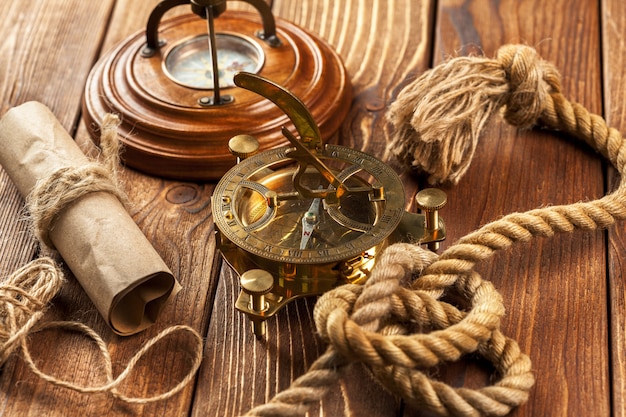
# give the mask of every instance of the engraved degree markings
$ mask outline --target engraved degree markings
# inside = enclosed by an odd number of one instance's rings
[[[345,242],[341,247],[313,250],[303,250],[280,247],[271,242],[260,239],[255,234],[245,230],[241,224],[232,225],[231,219],[225,219],[223,210],[216,212],[216,224],[225,226],[228,221],[233,227],[225,227],[224,235],[243,249],[260,257],[281,262],[310,264],[334,262],[354,256],[377,245],[392,231],[399,216],[398,211],[404,210],[404,194],[401,182],[391,167],[387,166],[371,155],[336,145],[327,145],[324,153],[326,157],[334,158],[347,163],[348,167],[340,172],[338,176],[345,179],[364,171],[373,177],[385,187],[387,200],[384,201],[380,219],[375,220],[374,225],[359,226],[368,230],[350,242]],[[277,164],[293,160],[285,155],[290,146],[266,151],[245,160],[224,176],[216,188],[216,195],[236,198],[237,192],[240,186],[253,190],[263,196],[269,189],[260,183],[250,179],[263,173],[259,168],[266,170],[276,169]],[[299,198],[297,193],[278,194],[278,200]],[[253,228],[271,222],[271,216],[254,223]],[[230,208],[237,205],[224,204],[224,208]],[[366,192],[365,188],[358,192]]]

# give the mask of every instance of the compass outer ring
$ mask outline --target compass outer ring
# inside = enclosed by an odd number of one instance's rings
[[[215,225],[223,236],[242,250],[256,257],[275,262],[295,264],[328,264],[353,258],[379,245],[387,239],[398,226],[404,213],[404,188],[400,179],[393,169],[376,158],[368,154],[342,146],[328,144],[325,148],[322,158],[338,159],[342,161],[359,165],[383,185],[385,192],[385,206],[380,217],[370,230],[342,247],[325,250],[301,250],[297,248],[282,248],[270,242],[263,241],[250,233],[246,232],[233,213],[234,203],[233,199],[239,187],[238,183],[264,168],[292,161],[285,153],[292,147],[282,147],[266,151],[244,160],[227,172],[217,184],[212,199],[212,209]]]

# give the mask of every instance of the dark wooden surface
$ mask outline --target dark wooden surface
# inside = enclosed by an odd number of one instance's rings
[[[105,394],[80,394],[48,384],[31,373],[19,355],[11,357],[0,373],[0,416],[98,416],[103,415],[236,416],[272,397],[305,371],[326,346],[316,337],[311,318],[315,300],[296,301],[268,323],[268,338],[262,342],[255,341],[246,319],[232,308],[239,287],[231,271],[220,264],[215,248],[209,197],[215,184],[171,181],[123,169],[124,187],[132,202],[131,214],[184,287],[154,327],[136,336],[123,338],[112,334],[71,275],[46,315],[46,319],[78,320],[91,326],[108,342],[116,375],[147,340],[171,324],[188,324],[206,336],[203,364],[194,383],[170,400],[148,405],[127,405]],[[536,47],[542,57],[556,64],[562,74],[564,94],[595,112],[604,115],[612,126],[626,132],[624,59],[626,32],[626,8],[621,0],[545,1],[368,0],[356,1],[274,0],[274,13],[326,39],[342,56],[355,89],[352,107],[335,141],[371,153],[392,163],[384,149],[392,130],[383,115],[402,87],[425,69],[451,56],[482,52],[492,57],[500,44],[523,43]],[[621,223],[607,232],[575,233],[516,246],[477,268],[502,292],[507,310],[502,331],[515,339],[531,357],[537,381],[527,404],[512,412],[513,416],[626,416],[625,316],[626,224]],[[145,19],[157,1],[107,0],[25,0],[0,3],[0,112],[29,100],[38,100],[49,106],[64,126],[87,150],[88,136],[81,122],[80,103],[86,77],[99,55],[144,26]],[[478,147],[472,167],[456,187],[446,187],[449,204],[443,211],[450,236],[444,247],[483,224],[510,212],[600,197],[617,182],[614,173],[594,152],[570,139],[545,132],[516,130],[495,119],[490,123]],[[423,416],[423,411],[411,409],[378,386],[359,365],[351,367],[320,405],[311,408],[310,416]],[[33,356],[44,371],[88,386],[104,382],[102,362],[95,348],[77,334],[48,330],[29,337]],[[22,218],[23,201],[4,171],[0,171],[0,275],[5,276],[38,255],[37,246]],[[181,336],[162,341],[139,365],[122,389],[127,394],[150,396],[169,389],[187,371],[189,340]],[[439,376],[457,386],[481,387],[492,378],[484,366],[465,361],[438,369]],[[408,195],[414,194],[422,182],[402,172]],[[228,8],[245,9],[238,1]]]

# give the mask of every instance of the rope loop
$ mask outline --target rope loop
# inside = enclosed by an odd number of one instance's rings
[[[0,286],[0,365],[2,365],[15,350],[26,336],[37,323],[43,314],[48,304],[60,289],[64,280],[63,274],[50,257],[41,257],[30,262],[11,274]]]
[[[367,366],[381,383],[417,407],[425,407],[442,415],[470,415],[455,414],[455,410],[466,409],[471,406],[478,410],[497,409],[502,415],[526,400],[534,381],[528,357],[521,352],[515,341],[505,337],[499,330],[500,319],[505,314],[502,299],[491,283],[483,280],[474,272],[459,276],[454,281],[432,282],[432,287],[415,290],[410,288],[414,279],[419,283],[421,274],[437,261],[437,255],[417,245],[400,243],[388,247],[381,255],[369,279],[363,286],[345,285],[324,294],[317,302],[314,313],[316,327],[321,337],[329,343],[330,347],[322,363],[316,362],[309,372],[294,382],[291,388],[279,394],[268,403],[251,410],[246,416],[303,415],[307,409],[302,406],[322,397],[328,388],[328,374],[353,362],[360,362]],[[476,351],[493,363],[502,377],[496,385],[479,390],[455,389],[426,377],[422,370],[455,360]],[[433,297],[431,293],[439,294],[442,289],[456,293],[467,306],[467,312]]]
[[[506,45],[499,50],[494,60],[476,56],[454,58],[426,72],[403,90],[389,110],[388,118],[397,128],[389,149],[415,171],[428,174],[430,183],[458,182],[468,168],[479,136],[488,119],[499,109],[504,109],[504,117],[509,123],[526,128],[536,125],[567,133],[586,142],[609,160],[623,177],[617,190],[597,200],[543,208],[504,216],[461,238],[438,256],[416,245],[400,244],[390,246],[381,254],[368,280],[362,289],[352,286],[340,287],[320,297],[314,313],[318,333],[330,344],[327,352],[312,366],[310,371],[292,383],[299,395],[291,397],[292,387],[279,394],[267,404],[250,410],[248,416],[302,416],[308,404],[321,398],[328,389],[329,375],[354,362],[362,362],[384,386],[416,408],[427,410],[439,416],[503,416],[527,400],[534,381],[530,359],[520,351],[518,344],[500,332],[500,321],[504,313],[502,298],[491,283],[482,279],[474,269],[477,263],[489,259],[494,253],[538,236],[550,237],[557,233],[605,228],[626,217],[626,141],[618,131],[608,127],[602,117],[589,113],[582,105],[570,102],[561,94],[560,75],[553,65],[542,60],[532,48],[522,45]],[[477,353],[492,363],[501,377],[492,385],[479,389],[455,388],[430,378],[426,372],[429,367],[456,360],[469,353]],[[454,305],[446,301],[451,294],[457,295]],[[323,379],[325,385],[316,384]]]
[[[168,399],[178,393],[193,380],[202,360],[203,352],[203,339],[192,327],[179,325],[167,328],[144,344],[140,350],[132,357],[124,371],[117,377],[113,377],[111,357],[103,340],[93,329],[81,323],[72,321],[40,323],[45,310],[50,302],[59,291],[64,281],[62,269],[50,257],[39,257],[16,271],[0,284],[0,366],[19,347],[30,370],[40,378],[52,384],[82,393],[106,392],[123,402],[142,404]],[[128,201],[117,184],[117,170],[119,166],[119,142],[117,138],[118,117],[110,114],[103,119],[101,142],[103,163],[91,162],[79,167],[69,167],[58,169],[47,177],[38,181],[26,199],[26,206],[29,213],[34,235],[44,244],[54,250],[54,246],[48,235],[58,214],[85,195],[95,192],[104,192],[112,194],[124,204]],[[106,383],[97,387],[84,386],[43,373],[35,364],[30,353],[27,340],[29,335],[48,328],[62,328],[80,332],[93,341],[98,348],[105,362]],[[127,396],[118,390],[139,361],[156,343],[176,332],[185,332],[191,335],[194,346],[191,367],[180,382],[166,392],[148,398]]]
[[[413,405],[426,408],[445,416],[456,411],[470,406],[485,411],[491,407],[501,411],[497,415],[504,415],[517,405],[526,400],[534,381],[528,357],[520,352],[516,342],[504,336],[499,330],[500,319],[505,312],[501,297],[492,284],[484,280],[475,272],[459,276],[452,285],[432,285],[436,292],[442,288],[456,292],[469,307],[467,313],[450,304],[431,297],[427,290],[408,290],[400,283],[408,276],[417,275],[428,268],[428,264],[421,264],[417,270],[406,269],[405,255],[408,249],[414,252],[423,251],[432,263],[436,261],[432,253],[416,245],[398,244],[390,247],[384,252],[372,275],[361,291],[354,285],[341,287],[322,296],[316,306],[316,325],[319,332],[342,358],[364,363],[388,389],[399,394]],[[501,375],[500,381],[492,387],[487,387],[480,390],[454,389],[440,382],[430,380],[422,370],[455,360],[471,352],[478,352],[492,363]],[[515,400],[502,401],[503,394],[510,391],[515,393]]]

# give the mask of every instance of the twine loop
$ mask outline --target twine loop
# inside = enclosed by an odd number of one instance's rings
[[[15,350],[20,348],[30,370],[40,378],[52,384],[83,393],[108,392],[114,397],[127,403],[144,404],[169,398],[177,394],[194,378],[202,360],[203,338],[192,327],[181,325],[168,327],[146,342],[131,359],[122,373],[114,378],[111,357],[102,338],[89,327],[81,323],[70,321],[41,323],[40,320],[50,302],[59,291],[64,281],[63,271],[50,257],[42,257],[32,261],[12,274],[0,284],[0,366],[4,363]],[[54,250],[54,245],[49,238],[48,233],[58,215],[69,206],[87,194],[95,192],[106,192],[115,196],[124,204],[128,203],[117,182],[117,171],[119,164],[119,142],[117,138],[117,128],[121,122],[116,115],[108,114],[103,120],[100,145],[103,159],[102,163],[92,162],[80,167],[70,167],[58,169],[46,178],[39,180],[26,199],[26,206],[30,216],[32,232],[40,242]],[[28,346],[28,335],[48,328],[59,328],[80,332],[97,346],[105,364],[106,383],[99,386],[86,386],[67,381],[42,372],[33,361]],[[195,348],[189,370],[181,381],[167,391],[148,398],[127,396],[117,389],[127,378],[138,362],[156,343],[172,334],[181,332],[190,334]]]
[[[59,290],[64,280],[63,274],[50,257],[43,257],[35,260],[19,269],[9,276],[0,286],[0,364],[3,364],[16,349],[41,318],[48,304]]]
[[[54,385],[73,390],[84,394],[101,393],[109,393],[114,397],[126,403],[133,404],[145,404],[170,398],[182,391],[188,383],[192,381],[201,364],[202,358],[202,338],[195,330],[188,326],[182,325],[171,326],[163,330],[144,344],[129,361],[123,371],[115,378],[113,374],[112,360],[105,343],[102,338],[89,327],[79,322],[63,321],[52,321],[39,326],[33,331],[39,331],[56,328],[69,330],[81,333],[95,344],[104,362],[104,371],[106,379],[106,383],[96,386],[86,386],[63,380],[43,372],[36,366],[31,356],[26,339],[22,338],[20,342],[25,360],[30,370],[40,378]],[[189,370],[177,384],[165,392],[148,397],[135,397],[124,394],[117,388],[127,379],[142,357],[156,344],[174,333],[188,333],[195,346],[195,350],[192,355],[192,362]]]
[[[97,163],[89,163],[79,167],[66,167],[56,170],[49,176],[37,182],[26,199],[26,205],[32,221],[32,230],[37,239],[51,249],[56,249],[49,236],[49,232],[55,219],[62,211],[85,195],[96,192],[105,192],[114,195],[122,202],[126,202],[126,197],[112,180],[110,170]]]

